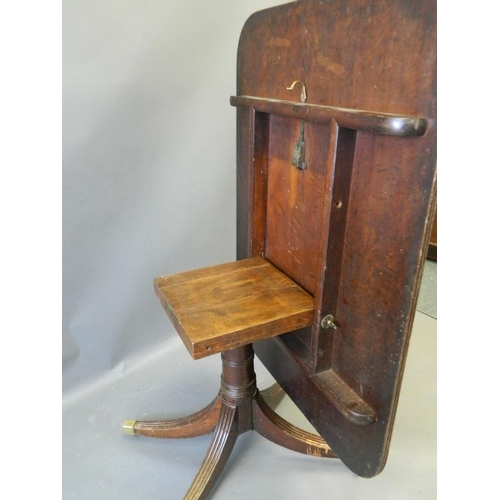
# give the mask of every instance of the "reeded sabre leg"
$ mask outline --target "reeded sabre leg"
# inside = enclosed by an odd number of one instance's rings
[[[213,432],[218,422],[222,406],[220,397],[218,397],[206,407],[192,415],[177,419],[162,421],[126,421],[123,425],[123,432],[127,434],[159,438],[186,438],[204,435]]]
[[[273,411],[259,393],[253,402],[254,420],[254,429],[265,438],[279,445],[294,451],[314,456],[321,457],[337,458],[336,454],[322,438],[316,435],[303,430],[286,421]]]
[[[190,488],[184,498],[184,500],[202,500],[207,498],[220,475],[230,455],[239,434],[237,422],[237,409],[223,403],[219,420],[210,446],[201,467]]]
[[[275,409],[284,398],[286,394],[285,392],[278,383],[274,383],[274,384],[267,388],[259,392],[269,406],[274,409]]]
[[[337,457],[322,438],[298,428],[287,422],[275,413],[271,406],[276,406],[284,396],[284,392],[277,383],[260,393],[257,389],[253,362],[254,356],[251,344],[222,353],[223,366],[220,393],[210,405],[191,416],[169,421],[126,421],[123,427],[124,432],[128,434],[167,438],[180,438],[197,436],[209,433],[215,430],[211,443],[200,469],[183,500],[202,500],[207,499],[221,474],[239,435],[253,429],[271,441],[292,450],[319,457]]]

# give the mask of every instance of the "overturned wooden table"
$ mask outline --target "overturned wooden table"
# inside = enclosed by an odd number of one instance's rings
[[[189,417],[161,422],[126,421],[124,429],[127,434],[173,438],[189,437],[215,432],[205,460],[185,498],[191,500],[208,497],[239,434],[253,429],[279,445],[310,455],[339,458],[353,473],[366,478],[380,474],[386,463],[435,205],[436,181],[436,8],[434,0],[303,0],[255,13],[242,29],[238,53],[237,94],[229,100],[237,109],[237,261],[156,279],[156,294],[194,360],[221,352],[222,372],[220,392],[210,406]],[[254,352],[322,437],[302,431],[279,417],[272,409],[281,392],[276,388],[258,392],[254,369]]]

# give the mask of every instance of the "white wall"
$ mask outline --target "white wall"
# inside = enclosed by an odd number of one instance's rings
[[[236,92],[236,53],[239,34],[245,21],[252,12],[283,3],[269,0],[234,1],[96,0],[70,0],[63,3],[63,384],[66,391],[80,387],[113,369],[123,369],[124,363],[133,363],[165,342],[177,340],[177,336],[154,296],[152,281],[156,276],[232,260],[235,255],[235,111],[229,104],[229,96]]]

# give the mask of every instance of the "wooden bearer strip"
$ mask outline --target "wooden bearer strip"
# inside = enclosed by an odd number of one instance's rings
[[[230,103],[234,106],[247,106],[261,112],[305,120],[326,123],[333,119],[342,127],[357,130],[364,130],[376,134],[409,137],[410,136],[422,136],[427,128],[427,122],[425,118],[367,111],[296,102],[250,96],[231,96]]]

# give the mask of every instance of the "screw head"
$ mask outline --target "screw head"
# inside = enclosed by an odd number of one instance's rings
[[[337,329],[338,328],[336,324],[335,325],[335,320],[333,315],[328,315],[324,317],[321,322],[321,326],[326,329],[333,328],[333,329]]]

